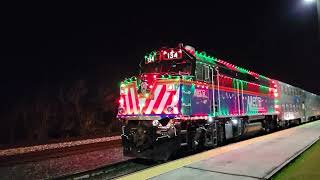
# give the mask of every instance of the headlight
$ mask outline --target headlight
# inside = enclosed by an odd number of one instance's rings
[[[159,125],[159,121],[157,120],[153,120],[152,124],[154,125],[152,126],[158,126]]]
[[[238,123],[238,119],[233,119],[231,120],[234,125],[237,125]]]
[[[208,121],[210,123],[212,123],[214,119],[213,118],[212,116],[209,116]]]

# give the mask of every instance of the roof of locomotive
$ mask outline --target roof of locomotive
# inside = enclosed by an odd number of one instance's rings
[[[198,61],[199,60],[202,62],[214,65],[218,65],[218,66],[226,68],[230,70],[235,71],[253,76],[256,78],[268,80],[268,81],[272,79],[254,72],[238,66],[232,64],[220,59],[216,58],[212,56],[207,55],[206,53],[202,51],[202,52],[195,51],[194,54],[194,55]]]

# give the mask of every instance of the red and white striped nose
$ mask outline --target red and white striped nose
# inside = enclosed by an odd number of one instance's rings
[[[121,98],[120,96],[119,105],[124,109],[125,113],[126,114],[130,115],[133,114],[139,114],[139,108],[138,101],[137,90],[135,84],[136,83],[131,83],[131,84],[121,87],[120,94]]]
[[[146,105],[143,111],[146,114],[171,114],[175,113],[177,114],[178,109],[176,108],[178,103],[179,98],[179,94],[178,85],[174,84],[156,84],[153,92],[150,92],[154,95],[152,100],[151,98],[147,100],[145,105]]]

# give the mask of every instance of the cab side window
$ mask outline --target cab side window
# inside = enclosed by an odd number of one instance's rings
[[[206,82],[210,82],[210,78],[211,80],[210,75],[210,70],[209,66],[204,66],[204,79]]]
[[[199,81],[203,81],[204,79],[203,73],[204,75],[203,70],[203,65],[199,63],[197,63],[196,65],[195,76],[196,74],[196,79]]]

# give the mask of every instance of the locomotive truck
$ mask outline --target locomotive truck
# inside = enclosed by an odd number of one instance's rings
[[[162,47],[147,54],[141,66],[139,75],[128,78],[121,82],[119,104],[117,117],[123,122],[122,133],[123,154],[127,156],[157,160],[166,160],[181,149],[196,150],[207,148],[213,148],[222,144],[231,139],[239,138],[249,134],[263,131],[268,132],[272,131],[279,127],[284,127],[294,124],[303,123],[320,117],[320,97],[302,89],[259,74],[198,51],[191,46],[181,44],[173,48]]]

